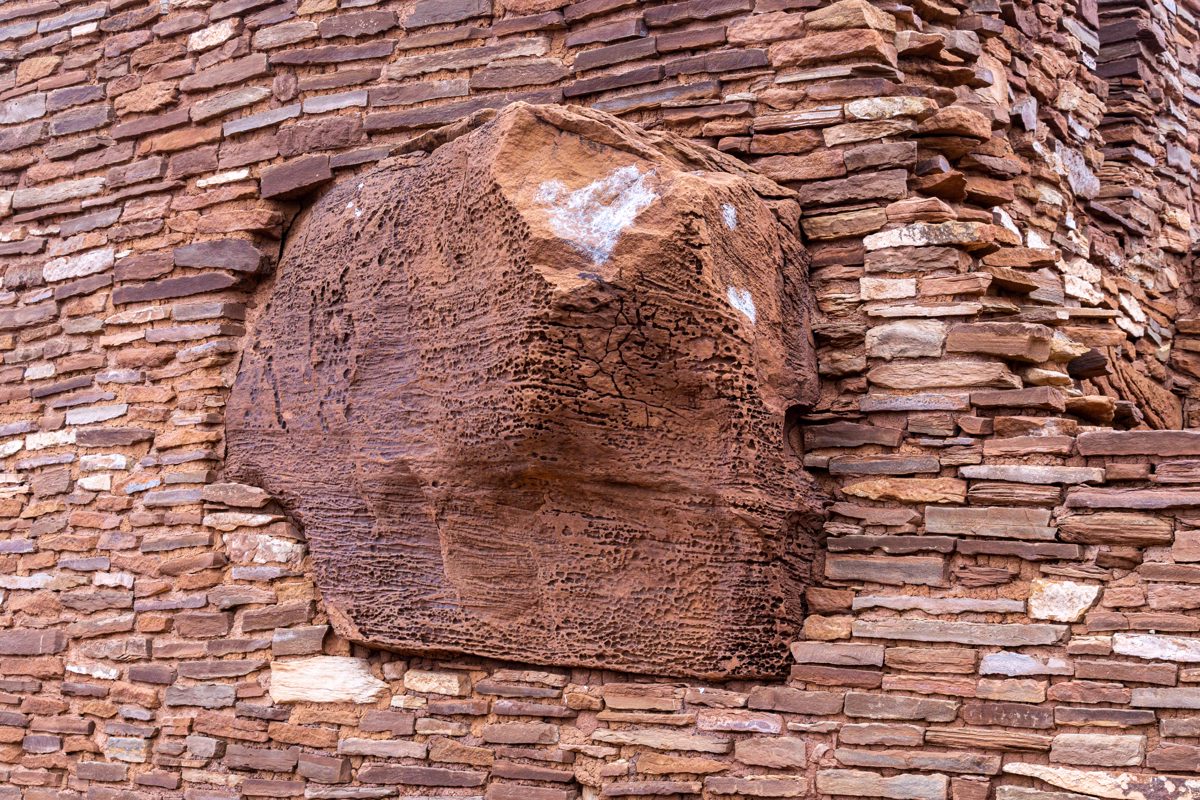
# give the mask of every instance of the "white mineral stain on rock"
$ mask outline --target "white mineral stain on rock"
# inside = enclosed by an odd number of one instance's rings
[[[541,183],[535,200],[546,207],[552,228],[558,236],[570,242],[575,249],[588,256],[597,264],[603,264],[608,260],[624,229],[630,226],[641,211],[650,205],[658,196],[649,185],[649,180],[654,174],[653,170],[643,173],[634,165],[629,165],[572,192],[560,180],[549,180]]]
[[[1200,781],[1171,775],[1141,775],[1130,773],[1115,773],[1040,765],[1022,762],[1005,764],[1003,768],[1006,773],[1032,777],[1062,789],[1108,800],[1155,800],[1169,798],[1173,800],[1200,800]]]
[[[756,323],[756,308],[751,294],[749,290],[736,288],[730,285],[727,290],[727,298],[731,306],[746,316],[752,324]]]
[[[729,203],[723,203],[721,209],[724,222],[726,226],[729,230],[734,230],[737,226],[737,212],[736,207]]]

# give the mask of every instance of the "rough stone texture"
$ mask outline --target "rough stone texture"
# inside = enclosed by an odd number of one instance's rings
[[[411,652],[440,651],[710,677],[779,674],[802,616],[802,595],[816,544],[806,522],[818,505],[779,433],[788,407],[815,399],[804,256],[785,226],[790,207],[775,212],[766,200],[785,193],[715,152],[648,135],[600,113],[516,105],[417,164],[390,163],[329,191],[293,228],[271,294],[254,328],[231,400],[228,427],[231,473],[268,490],[306,526],[321,590],[340,635]]]
[[[0,5],[0,724],[0,797],[8,800],[231,800],[242,797],[374,798],[456,796],[488,800],[576,800],[594,797],[827,797],[817,782],[878,798],[877,788],[957,800],[1174,800],[1197,797],[1200,540],[1197,523],[1200,332],[1196,303],[1196,2],[1080,3],[824,0],[427,0],[191,0],[185,3],[19,1]],[[224,415],[247,327],[296,216],[323,179],[351,179],[396,154],[417,162],[479,110],[564,97],[723,151],[809,199],[798,228],[810,256],[820,394],[788,430],[809,471],[832,498],[825,523],[830,553],[868,558],[876,574],[913,574],[887,559],[941,559],[946,586],[815,576],[789,681],[709,682],[459,657],[413,658],[352,645],[332,631],[303,533],[274,497],[228,486]],[[1005,646],[859,637],[853,622],[953,622],[1023,627],[1035,579],[1102,587],[1095,603],[1052,644]],[[364,659],[387,688],[372,704],[273,702],[271,664],[317,656]],[[1147,737],[1143,764],[1111,767],[1050,762],[1052,743],[1061,736]],[[552,724],[554,743],[498,744],[481,734],[511,722]],[[804,743],[805,764],[778,768],[757,764],[763,741]],[[182,249],[228,239],[254,247],[219,266]],[[869,480],[954,480],[953,503],[920,500],[942,484],[883,482],[861,487],[881,500],[842,491]],[[950,329],[968,349],[944,353]]]
[[[1078,622],[1100,594],[1101,586],[1082,584],[1070,581],[1056,581],[1039,579],[1032,582],[1029,600],[1029,613],[1032,618],[1063,622]]]
[[[1059,763],[1102,766],[1139,766],[1145,756],[1145,736],[1093,734],[1060,734],[1054,738],[1050,752],[1050,760]]]
[[[329,656],[315,656],[310,658],[273,662],[271,666],[271,698],[276,702],[307,702],[330,703],[343,702],[368,703],[374,700],[387,689],[387,684],[372,675],[366,660]]]

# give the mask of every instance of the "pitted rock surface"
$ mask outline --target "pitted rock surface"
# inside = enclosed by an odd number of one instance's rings
[[[781,675],[801,620],[819,503],[785,437],[785,413],[814,402],[817,389],[806,257],[793,232],[800,211],[788,192],[722,154],[670,135],[646,132],[598,111],[516,104],[426,156],[406,156],[336,185],[295,223],[249,340],[229,407],[229,472],[279,497],[310,538],[317,580],[340,635],[405,652],[473,654],[541,663],[713,677]]]

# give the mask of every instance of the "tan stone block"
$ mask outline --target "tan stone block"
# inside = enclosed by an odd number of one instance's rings
[[[296,660],[277,660],[272,662],[270,691],[273,702],[310,702],[323,703],[340,702],[371,703],[387,690],[387,685],[373,675],[365,659],[334,656],[315,656]]]

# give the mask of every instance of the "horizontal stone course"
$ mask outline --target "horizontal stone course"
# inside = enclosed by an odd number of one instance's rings
[[[951,642],[964,644],[1015,647],[1030,645],[1049,645],[1058,642],[1068,630],[1065,626],[1048,624],[951,622],[928,620],[859,620],[854,623],[854,634],[864,638],[887,639],[930,642]]]

